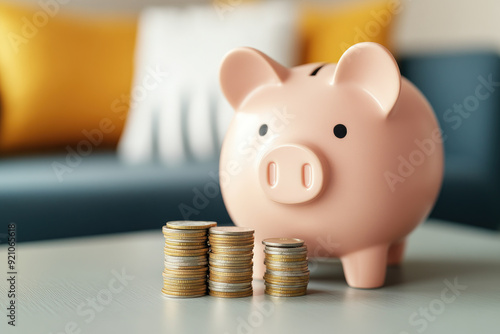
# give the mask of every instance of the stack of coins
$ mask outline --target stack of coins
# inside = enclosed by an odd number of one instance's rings
[[[163,273],[164,285],[162,291],[166,296],[182,298],[191,297],[197,297],[206,295],[207,289],[208,254],[207,231],[209,228],[218,225],[214,222],[188,221],[173,221],[168,223],[162,229],[166,240],[164,249],[165,259],[165,269]]]
[[[307,286],[309,281],[309,274],[307,258],[307,248],[304,244],[304,240],[291,238],[272,238],[261,241],[265,246],[265,259],[266,271],[264,275],[265,287],[265,293],[270,295],[284,297],[289,297],[305,295],[307,290]]]
[[[208,282],[209,292],[210,296],[234,298],[251,296],[253,292],[252,287],[253,263],[254,229],[239,227],[214,227],[209,229],[209,241],[210,245],[209,262],[209,278]]]

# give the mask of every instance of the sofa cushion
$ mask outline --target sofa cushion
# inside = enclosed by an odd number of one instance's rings
[[[51,6],[41,8],[37,6],[29,7],[0,4],[0,101],[1,105],[0,132],[0,154],[63,148],[67,145],[75,145],[85,138],[85,132],[100,128],[103,120],[111,122],[112,128],[99,143],[99,147],[113,147],[117,144],[128,108],[120,108],[115,103],[123,96],[128,96],[132,78],[132,62],[137,19],[129,17],[111,17],[104,15],[80,15],[63,13]]]
[[[22,241],[57,238],[148,229],[159,229],[168,220],[188,219],[197,220],[215,220],[221,225],[232,224],[223,204],[218,185],[217,175],[218,167],[216,163],[209,163],[166,168],[158,164],[148,164],[140,167],[128,166],[121,163],[114,152],[92,154],[79,162],[71,155],[54,155],[11,158],[0,163],[0,216],[4,222],[16,222],[18,227],[18,239]],[[55,164],[65,165],[71,169],[70,173],[59,176],[54,168]]]

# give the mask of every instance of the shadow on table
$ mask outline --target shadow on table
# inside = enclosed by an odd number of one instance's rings
[[[468,259],[452,261],[425,259],[420,260],[414,259],[409,260],[405,260],[400,266],[388,266],[385,286],[388,287],[434,282],[442,283],[445,279],[452,280],[456,277],[469,280],[491,277],[500,277],[500,267],[499,262],[485,261],[479,261],[475,259]],[[310,265],[311,275],[311,279],[320,282],[345,282],[344,276],[341,264],[338,260],[323,259],[314,262]]]

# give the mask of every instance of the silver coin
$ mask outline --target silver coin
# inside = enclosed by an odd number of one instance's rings
[[[242,288],[238,287],[223,286],[225,287],[209,285],[208,287],[210,290],[222,292],[234,292],[247,291],[252,290],[252,287],[250,283],[245,283],[248,284],[247,287]]]
[[[307,258],[307,253],[292,253],[288,254],[284,253],[271,253],[267,251],[264,251],[264,252],[268,258],[273,258],[280,259],[278,258],[289,259],[294,259]]]
[[[298,283],[286,284],[287,283],[282,284],[278,284],[274,283],[264,282],[265,286],[268,286],[272,288],[278,289],[282,288],[291,289],[301,289],[308,286],[308,283],[296,284]]]
[[[201,262],[203,261],[197,262],[185,262],[187,263],[181,262],[170,262],[164,261],[164,263],[165,267],[169,268],[186,267],[200,267],[208,265],[208,261],[207,261]]]
[[[252,259],[246,260],[240,260],[236,261],[230,260],[222,260],[210,258],[209,261],[210,263],[223,265],[225,264],[244,265],[249,265],[253,264],[253,263]]]
[[[297,267],[307,267],[308,263],[307,261],[287,262],[282,262],[274,261],[264,260],[264,264],[269,264],[276,267],[294,268]]]
[[[194,271],[198,269],[202,269],[203,267],[207,267],[207,265],[199,266],[179,266],[167,265],[166,264],[165,269],[172,271],[177,271],[182,270],[186,271],[190,270]],[[193,272],[193,276],[196,275],[200,274],[201,273],[196,273],[195,275]],[[190,274],[189,276],[191,276]]]
[[[189,263],[177,262],[170,262],[164,261],[164,263],[165,267],[171,269],[171,268],[184,267],[201,267],[209,265],[207,261],[203,262],[193,262]]]
[[[267,246],[274,247],[300,247],[304,245],[304,240],[295,238],[270,238],[262,240],[262,243]]]
[[[173,229],[190,230],[209,229],[209,228],[217,226],[217,223],[212,221],[170,221],[166,223],[166,227]]]
[[[253,265],[253,261],[252,260],[248,261],[222,261],[218,260],[210,259],[209,263],[212,265],[227,266],[251,266]]]
[[[224,235],[253,235],[254,233],[254,229],[244,227],[232,226],[221,226],[219,227],[213,227],[209,229],[209,233],[211,234]]]
[[[252,267],[244,268],[225,268],[209,267],[210,271],[214,272],[233,273],[246,273],[251,272],[253,268]]]
[[[307,254],[307,247],[308,246],[304,245],[303,246],[290,248],[267,246],[265,247],[264,252],[271,254],[279,255],[284,254],[303,254],[301,253]]]
[[[227,246],[211,245],[211,249],[214,250],[228,251],[237,252],[253,252],[253,250],[254,246],[252,245],[247,247],[243,247],[237,246],[238,247],[232,246]]]
[[[308,269],[306,268],[299,268],[291,270],[289,268],[279,267],[274,267],[270,266],[266,268],[269,270],[283,272],[293,272],[304,271]]]
[[[186,229],[170,228],[166,226],[168,225],[164,225],[163,227],[162,225],[162,232],[170,236],[171,235],[186,235],[186,236],[190,235],[194,235],[197,237],[204,237],[202,236],[208,237],[207,229]]]
[[[195,276],[195,275],[187,277],[183,276],[173,276],[175,275],[165,274],[167,275],[163,275],[164,282],[166,280],[185,280],[183,279],[190,280],[200,280],[208,278],[206,274],[202,275]]]
[[[250,286],[252,285],[251,281],[250,283],[239,283],[221,282],[217,282],[209,280],[208,279],[208,284],[210,285],[222,287],[230,287],[241,288],[245,288]]]

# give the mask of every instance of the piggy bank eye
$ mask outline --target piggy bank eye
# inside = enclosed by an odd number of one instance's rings
[[[266,135],[266,134],[268,131],[268,126],[265,124],[263,124],[259,129],[259,135],[262,136]]]
[[[333,131],[334,135],[338,138],[341,139],[345,137],[347,133],[347,129],[345,125],[341,124],[337,124],[334,128]]]

